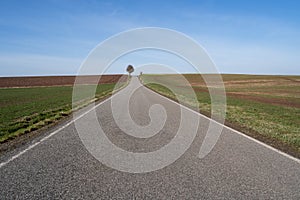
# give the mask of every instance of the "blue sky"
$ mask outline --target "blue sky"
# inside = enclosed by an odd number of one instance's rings
[[[241,1],[236,0],[178,1],[133,1],[127,0],[119,1],[73,0],[29,1],[11,1],[0,1],[0,76],[42,75],[67,74],[76,74],[82,61],[97,44],[111,36],[125,30],[142,27],[160,27],[174,29],[190,36],[205,48],[216,64],[220,72],[227,73],[276,74],[300,75],[300,2],[296,0],[263,0]],[[126,63],[141,64],[144,58],[148,62],[157,55],[153,62],[159,61],[164,54],[160,55],[152,52],[146,52],[142,55],[130,55],[119,62],[118,66],[112,67],[107,73],[123,73]],[[180,72],[192,72],[179,61],[175,63],[171,56],[165,56],[166,62]],[[148,54],[150,58],[145,58]]]

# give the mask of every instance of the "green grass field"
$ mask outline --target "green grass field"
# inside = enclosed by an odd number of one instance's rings
[[[230,126],[256,138],[268,143],[292,154],[299,156],[300,150],[300,76],[270,76],[248,75],[234,75],[228,74],[222,76],[226,90],[227,100],[226,123]],[[185,96],[186,101],[185,103],[191,106],[188,95],[185,91],[192,87],[196,94],[199,102],[201,112],[207,115],[211,112],[210,98],[207,87],[200,75],[192,74],[186,74],[183,76],[187,79],[191,86],[185,84],[175,75],[144,75],[140,78],[148,87],[174,100],[175,96],[169,90],[160,84],[171,85],[173,87],[178,88],[179,94]]]
[[[44,126],[54,123],[71,113],[72,109],[72,98],[73,86],[56,86],[54,87],[42,87],[20,88],[0,88],[0,142],[4,142],[17,136],[26,133],[39,129]],[[115,86],[114,82],[113,84],[104,84],[98,85],[94,99],[86,99],[83,101],[79,98],[78,108],[87,104],[92,100],[96,100],[111,95]],[[83,91],[87,91],[94,86],[89,85],[83,85]]]

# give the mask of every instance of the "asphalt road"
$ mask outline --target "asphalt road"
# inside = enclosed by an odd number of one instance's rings
[[[76,126],[73,120],[64,123],[52,129],[33,141],[1,156],[0,161],[0,199],[145,199],[300,199],[300,161],[290,157],[225,127],[220,138],[212,151],[201,160],[198,156],[199,150],[208,128],[209,120],[185,108],[181,111],[179,105],[159,95],[140,85],[137,79],[133,78],[130,85],[89,112],[90,107],[84,108],[76,114],[81,117],[76,120]],[[105,156],[106,166],[90,154],[78,135],[76,127],[80,130],[84,130],[88,133],[97,131],[99,127],[93,124],[90,118],[95,114],[108,139],[115,145],[127,152],[133,152],[141,155],[156,151],[178,139],[184,144],[192,143],[185,153],[173,163],[159,170],[146,173],[129,173],[125,171],[133,168],[137,170],[150,169],[157,161],[162,163],[179,152],[185,149],[185,145],[170,146],[168,153],[163,155],[158,161],[154,156],[139,163],[134,156],[127,159],[118,158],[116,154],[100,147],[99,156]],[[186,137],[176,137],[182,117],[188,121],[182,131],[186,133]],[[107,166],[119,160],[115,168],[119,167],[122,171]],[[126,102],[129,98],[130,117],[126,111]],[[196,124],[198,127],[195,138],[191,132]],[[91,135],[91,139],[91,144],[98,139]],[[161,110],[159,106],[150,107],[156,104],[163,106],[165,110]],[[161,116],[167,116],[165,121]],[[149,121],[152,115],[153,122]],[[129,118],[133,119],[134,123]]]

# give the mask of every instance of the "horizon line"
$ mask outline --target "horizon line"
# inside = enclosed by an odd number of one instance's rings
[[[28,77],[57,77],[62,76],[60,77],[67,76],[89,76],[116,75],[127,75],[127,73],[107,73],[103,74],[87,74],[83,75],[73,74],[41,74],[23,75],[1,75],[0,78],[9,78]],[[212,74],[231,75],[254,75],[261,76],[265,75],[266,76],[300,76],[300,74],[279,74],[255,73],[203,73],[189,72],[185,72],[183,73],[143,73],[145,76],[145,74],[150,75],[164,75],[185,74]],[[140,74],[133,74],[133,76],[137,76]]]

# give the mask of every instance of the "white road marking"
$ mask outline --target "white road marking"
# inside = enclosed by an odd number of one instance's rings
[[[28,151],[32,149],[36,146],[43,142],[67,127],[93,110],[112,98],[112,97],[117,96],[118,93],[115,93],[115,94],[111,96],[103,101],[99,103],[92,108],[77,117],[58,129],[54,131],[37,142],[31,145],[27,148],[15,155],[6,161],[0,163],[0,169],[4,166],[16,159],[24,154]],[[280,154],[300,164],[300,160],[277,149],[253,138],[244,134],[225,125],[221,124],[222,125],[229,130],[230,130],[255,142],[263,146]],[[209,120],[212,120],[217,123],[220,124],[220,123],[202,114],[191,109],[168,98],[153,91],[146,87],[145,88],[157,95],[161,96],[169,101],[174,103],[188,110],[205,118]]]
[[[213,121],[218,124],[223,126],[223,127],[244,137],[250,139],[250,140],[259,144],[282,155],[300,164],[300,159],[299,159],[281,151],[275,148],[260,141],[247,135],[232,128],[218,122],[202,114],[183,105],[160,94],[146,87],[144,88],[146,88],[150,91],[157,95],[158,95],[180,106],[188,110],[205,118],[209,120]]]
[[[13,156],[9,159],[8,160],[1,163],[0,164],[0,169],[4,166],[6,165],[17,158],[24,154],[28,151],[32,149],[36,146],[43,142],[67,127],[90,112],[91,111],[98,107],[104,103],[109,100],[118,93],[116,93],[111,96],[103,101],[99,103],[93,107],[69,122],[58,129],[54,131],[48,135],[42,138],[42,139],[31,145],[22,151],[17,154]]]

